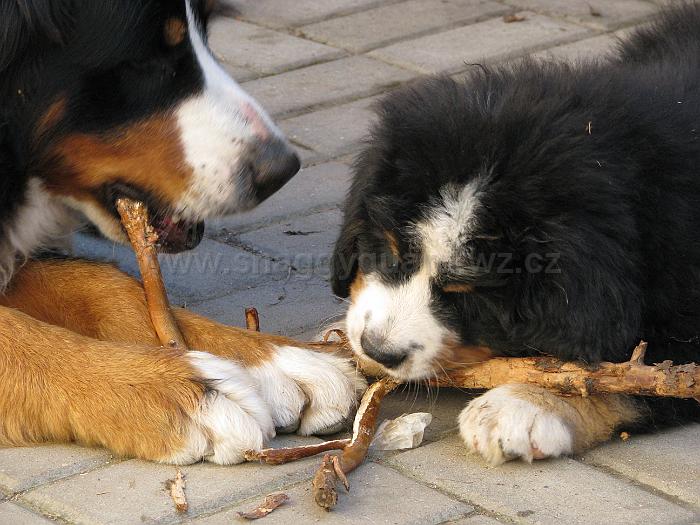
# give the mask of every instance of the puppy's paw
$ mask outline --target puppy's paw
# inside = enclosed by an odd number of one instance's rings
[[[562,400],[542,389],[515,384],[497,387],[470,402],[459,416],[460,433],[470,451],[479,454],[492,464],[500,464],[506,461],[518,458],[528,461],[571,454],[573,450],[574,437],[572,430],[561,414],[557,412],[557,407]]]
[[[256,388],[250,374],[238,364],[219,358],[207,353],[192,351],[185,355],[196,371],[199,381],[205,385],[205,392],[189,423],[184,447],[162,461],[170,463],[186,464],[204,460],[220,464],[233,464],[242,462],[244,452],[251,449],[256,450],[261,449],[265,441],[275,435],[273,420],[268,407]]]
[[[281,432],[297,432],[304,435],[333,433],[341,429],[357,405],[358,396],[366,389],[366,382],[349,360],[292,346],[275,347],[273,357],[270,361],[248,369],[254,378],[263,398],[270,408],[275,426]]]

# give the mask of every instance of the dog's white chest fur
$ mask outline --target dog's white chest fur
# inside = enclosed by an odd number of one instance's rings
[[[28,182],[23,202],[17,210],[14,215],[0,231],[0,292],[6,287],[10,280],[18,262],[29,256],[39,248],[65,246],[69,244],[69,236],[78,221],[74,214],[64,205],[46,191],[40,179],[32,178]]]

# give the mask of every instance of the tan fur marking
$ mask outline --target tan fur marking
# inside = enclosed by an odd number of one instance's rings
[[[641,417],[640,411],[631,398],[623,395],[603,395],[584,397],[575,396],[569,397],[558,396],[540,387],[530,385],[516,384],[511,386],[513,395],[541,407],[558,416],[568,423],[573,432],[574,440],[574,452],[578,453],[595,445],[609,440],[615,431],[623,425],[633,423]]]
[[[144,293],[139,282],[110,264],[79,261],[31,261],[19,271],[4,297],[0,295],[0,305],[17,309],[41,321],[66,328],[83,336],[122,343],[134,343],[161,346],[150,320]],[[233,360],[245,366],[255,366],[273,358],[273,346],[287,346],[304,347],[297,342],[287,338],[223,325],[183,309],[174,309],[174,314],[189,347]]]
[[[104,342],[84,337],[62,328],[43,323],[16,310],[0,306],[0,446],[21,445],[44,442],[75,442],[89,446],[104,446],[121,455],[154,460],[165,460],[185,445],[190,419],[188,414],[194,414],[205,391],[196,380],[196,374],[182,354],[151,347]]]
[[[399,243],[397,238],[395,234],[391,231],[385,229],[384,235],[388,242],[390,250],[395,257],[400,258],[400,252]]]
[[[184,40],[187,33],[187,27],[184,21],[177,18],[171,18],[166,21],[164,28],[164,35],[166,43],[170,46],[174,47],[180,44]]]
[[[67,103],[65,98],[60,98],[51,104],[37,123],[36,128],[36,137],[39,137],[54,127],[62,120],[66,112]]]
[[[350,287],[350,299],[353,300],[359,295],[366,285],[364,274],[358,270],[358,271]]]
[[[90,199],[95,190],[109,182],[123,182],[147,191],[167,204],[177,203],[188,187],[193,170],[186,163],[175,118],[170,115],[158,115],[129,126],[103,137],[87,134],[73,134],[62,139],[40,168],[47,181],[46,187],[50,191],[84,201]]]
[[[446,371],[453,369],[462,367],[466,365],[484,362],[493,357],[493,352],[489,348],[481,346],[465,346],[455,342],[449,342],[444,343],[439,356],[435,361]]]
[[[442,290],[446,293],[472,293],[474,289],[471,285],[464,283],[451,283],[442,287]]]

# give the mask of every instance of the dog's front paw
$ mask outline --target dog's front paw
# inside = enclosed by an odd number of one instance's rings
[[[184,447],[165,457],[162,461],[179,464],[187,464],[203,460],[221,464],[234,464],[244,461],[244,451],[261,449],[265,441],[275,435],[273,420],[267,405],[258,392],[249,373],[236,363],[216,357],[208,353],[192,351],[185,354],[197,375],[197,379],[206,389],[191,417],[186,431]]]
[[[359,396],[366,388],[366,381],[349,360],[331,355],[292,346],[275,347],[272,359],[258,366],[247,369],[254,378],[263,398],[269,406],[276,428],[281,432],[297,432],[303,435],[332,433],[341,429],[355,408]]]
[[[497,387],[470,402],[459,416],[460,433],[469,450],[482,456],[492,464],[499,464],[509,460],[520,458],[530,462],[534,459],[540,459],[570,454],[573,452],[573,431],[557,410],[560,400],[545,390],[524,385],[513,384]]]

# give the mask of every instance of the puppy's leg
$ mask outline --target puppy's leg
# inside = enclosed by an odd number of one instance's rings
[[[203,352],[178,352],[155,347],[99,341],[39,321],[16,310],[0,306],[0,445],[22,445],[45,442],[75,442],[90,446],[103,446],[120,455],[162,462],[189,463],[204,459],[223,464],[241,462],[244,450],[261,448],[264,440],[274,434],[273,422],[266,404],[252,385],[252,377],[240,366]]]
[[[642,417],[642,410],[630,397],[619,395],[604,395],[585,397],[561,397],[535,385],[511,384],[495,388],[470,402],[459,417],[460,433],[470,451],[479,454],[495,465],[518,457],[527,461],[576,453],[609,439],[619,426],[634,423]]]
[[[275,426],[281,431],[299,430],[301,434],[330,433],[341,427],[354,408],[358,394],[367,384],[348,360],[312,351],[292,339],[225,326],[183,309],[173,310],[188,347],[208,352],[235,362],[246,369],[259,393],[270,408]],[[97,339],[126,343],[143,343],[158,346],[158,340],[150,320],[142,287],[138,281],[121,272],[112,265],[72,260],[31,261],[16,276],[5,297],[0,297],[0,303],[20,310],[36,318]]]

